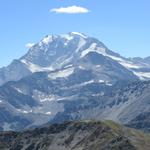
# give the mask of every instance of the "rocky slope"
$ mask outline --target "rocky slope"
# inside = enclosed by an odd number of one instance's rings
[[[0,88],[0,122],[1,130],[19,130],[23,128],[28,128],[32,126],[38,126],[44,124],[48,122],[62,122],[67,120],[88,119],[98,119],[96,120],[106,119],[113,120],[117,122],[133,126],[134,127],[149,130],[149,124],[146,123],[145,126],[140,126],[140,121],[139,116],[144,114],[146,119],[150,111],[149,99],[150,81],[139,81],[139,80],[132,82],[128,80],[121,80],[117,83],[113,85],[111,82],[106,82],[97,78],[97,76],[93,75],[91,71],[79,68],[73,73],[64,78],[61,77],[52,79],[52,75],[50,74],[55,74],[56,78],[56,72],[51,73],[43,72],[35,73],[16,82],[9,82],[1,87]]]
[[[82,121],[77,122],[66,122],[66,123],[50,125],[45,127],[39,128],[34,129],[21,132],[6,132],[0,133],[0,149],[3,150],[59,150],[149,150],[150,144],[150,135],[148,135],[136,130],[124,127],[110,121],[101,122],[91,121]]]

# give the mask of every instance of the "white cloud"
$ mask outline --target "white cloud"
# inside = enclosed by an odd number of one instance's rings
[[[34,46],[36,44],[34,43],[28,43],[24,46],[27,48],[30,48]]]
[[[51,12],[60,13],[73,14],[86,13],[90,12],[89,11],[88,9],[83,7],[77,6],[68,6],[70,7],[65,7],[55,8],[50,10]]]

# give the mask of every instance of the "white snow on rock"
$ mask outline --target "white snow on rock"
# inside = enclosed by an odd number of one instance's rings
[[[94,80],[89,80],[91,81],[82,82],[84,83],[76,84],[62,89],[71,89],[80,87],[88,85],[94,83]]]
[[[144,80],[148,78],[149,80],[150,78],[150,72],[134,72],[136,71],[132,72],[142,80]]]
[[[87,69],[85,67],[80,65],[79,67],[78,65],[79,69],[83,70]]]
[[[138,64],[133,62],[129,60],[126,60],[122,58],[109,55],[106,55],[109,57],[115,60],[123,66],[129,70],[133,72],[133,74],[134,74],[138,77],[139,77],[140,80],[143,80],[150,79],[150,72],[145,72],[135,71],[131,69],[136,69],[147,68],[147,64]]]
[[[68,64],[72,64],[72,61],[76,60],[78,56],[81,58],[88,54],[90,52],[95,52],[107,57],[108,57],[116,61],[127,69],[131,71],[137,76],[141,79],[149,78],[149,73],[141,72],[136,72],[135,69],[147,68],[146,64],[142,63],[136,63],[133,61],[129,59],[124,58],[118,55],[114,55],[108,52],[106,47],[104,46],[99,45],[97,42],[93,42],[87,49],[83,49],[84,45],[86,45],[87,41],[87,36],[81,33],[77,32],[71,32],[67,34],[57,35],[49,35],[43,38],[40,43],[42,47],[41,48],[44,52],[48,50],[48,46],[47,45],[51,43],[53,41],[58,38],[64,42],[64,47],[67,47],[70,42],[74,41],[77,36],[79,39],[77,47],[72,54],[72,55],[65,54],[57,59],[56,61],[49,66],[47,67],[43,67],[26,60],[21,60],[33,74],[34,72],[49,71],[54,71],[57,67],[57,69],[59,68],[60,69],[62,65],[63,67]],[[61,71],[56,74],[50,74],[53,76],[51,78],[55,79],[58,77],[65,77],[64,72],[66,75],[66,71],[64,70]],[[50,53],[49,51],[49,56],[51,56],[55,57],[55,52]]]
[[[19,92],[19,93],[23,93],[24,92],[20,89],[16,87],[13,88]]]
[[[125,67],[129,69],[131,68],[136,69],[138,69],[142,67],[142,66],[139,65],[132,62],[128,60],[123,59],[123,58],[110,55],[106,54],[105,56],[107,56],[113,59],[114,60],[115,60]]]
[[[82,52],[80,57],[82,58],[83,57],[89,53],[90,52],[95,52],[100,54],[104,56],[106,56],[116,61],[127,69],[131,71],[138,77],[140,77],[138,78],[142,80],[149,79],[150,79],[150,72],[140,72],[132,70],[134,69],[139,69],[147,67],[147,66],[148,65],[144,64],[135,63],[129,60],[118,56],[119,57],[111,55],[107,53],[105,48],[97,47],[97,43],[93,43],[89,48],[83,51]],[[107,83],[106,84],[110,86],[112,85],[108,83]]]
[[[50,73],[48,76],[49,79],[64,78],[68,77],[69,76],[74,72],[74,68],[72,67],[70,68],[66,68],[63,70],[58,71],[53,73]]]
[[[49,112],[44,113],[47,115],[51,115],[53,113]]]
[[[28,43],[24,46],[29,49],[33,47],[35,44],[36,43]]]
[[[67,41],[71,41],[73,38],[74,37],[68,34],[62,34],[61,37],[66,39]],[[67,45],[67,42],[66,43]]]
[[[105,48],[98,47],[97,44],[98,43],[92,43],[90,47],[87,49],[83,51],[82,50],[81,57],[81,58],[88,54],[90,52],[96,52],[104,56],[106,56],[116,61],[128,69],[133,68],[134,69],[138,69],[142,67],[141,65],[133,63],[132,61],[127,60],[120,57],[114,56],[107,53]]]
[[[83,51],[82,50],[81,57],[81,58],[88,54],[90,52],[96,52],[103,55],[106,55],[105,48],[97,47],[97,43],[92,43],[90,47],[87,49]]]
[[[78,32],[71,32],[71,34],[77,35],[83,37],[83,38],[87,38],[88,37],[83,34]]]
[[[36,90],[33,91],[33,96],[32,97],[37,100],[38,100],[43,103],[43,102],[48,101],[52,101],[57,99],[57,97],[56,96],[51,94],[51,95],[43,93],[43,92]]]
[[[79,44],[76,50],[77,53],[86,43],[87,42],[83,39],[80,39]]]
[[[40,66],[25,60],[26,59],[22,59],[21,62],[25,64],[27,67],[32,73],[46,71],[50,71],[54,70],[51,66],[49,67],[42,67]]]
[[[53,36],[51,35],[49,35],[45,37],[42,41],[43,43],[48,44],[53,41]]]
[[[19,109],[15,109],[21,113],[25,114],[32,113],[34,111],[32,110],[27,110]]]

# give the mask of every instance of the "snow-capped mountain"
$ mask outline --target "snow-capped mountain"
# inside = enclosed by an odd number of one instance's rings
[[[61,68],[66,66],[67,65],[75,64],[82,58],[87,54],[90,52],[94,52],[110,58],[116,61],[123,66],[134,73],[137,76],[141,79],[149,79],[150,77],[150,62],[148,58],[143,59],[143,61],[135,61],[135,59],[128,59],[123,57],[118,54],[111,51],[101,42],[93,37],[89,37],[83,34],[76,32],[71,32],[71,33],[65,35],[55,36],[57,35],[53,36],[54,35],[47,36],[38,43],[33,46],[26,55],[21,58],[21,62],[22,62],[27,65],[31,72],[34,72],[46,70],[50,70],[61,69]]]
[[[144,87],[145,93],[141,90],[140,85],[147,86],[149,87],[149,81],[140,81],[139,79],[146,80],[144,79],[149,79],[150,65],[147,61],[139,61],[136,59],[127,59],[108,49],[103,43],[96,39],[77,32],[73,32],[63,35],[50,35],[45,37],[38,43],[31,47],[27,53],[19,59],[14,61],[7,67],[0,69],[0,84],[2,85],[0,88],[0,124],[1,130],[13,130],[36,126],[44,124],[48,122],[61,122],[66,120],[87,119],[111,119],[115,121],[127,124],[143,113],[148,113],[149,108],[147,104],[149,95],[145,98],[144,96],[147,91]],[[136,103],[137,108],[140,108],[140,113],[137,113],[137,109],[133,107],[133,103]],[[134,111],[133,115],[127,119],[126,117],[133,111]],[[144,93],[139,99],[138,93],[143,93]],[[138,85],[137,89],[134,85]]]
[[[111,51],[101,42],[99,40],[92,37],[89,37],[83,34],[75,32],[72,32],[67,34],[61,35],[49,35],[45,37],[38,43],[31,47],[28,52],[24,56],[17,60],[15,60],[7,67],[1,68],[0,71],[0,83],[1,85],[7,82],[8,81],[15,81],[20,79],[35,72],[48,71],[54,71],[63,69],[69,66],[77,66],[82,68],[86,66],[87,67],[86,63],[82,64],[81,62],[87,54],[91,53],[92,54],[91,52],[95,52],[95,55],[99,54],[106,59],[110,59],[110,60],[120,64],[122,68],[126,69],[126,71],[131,77],[131,73],[133,77],[134,75],[140,78],[141,79],[149,79],[150,77],[150,64],[144,61],[135,61],[135,59],[127,59],[123,57],[118,54]],[[128,77],[125,74],[124,77]]]

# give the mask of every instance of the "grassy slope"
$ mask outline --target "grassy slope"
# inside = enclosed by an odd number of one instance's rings
[[[123,136],[128,138],[133,145],[139,150],[150,150],[150,134],[145,133],[139,130],[134,129],[126,127],[123,126],[116,123],[112,121],[105,121],[103,122],[115,131],[113,132],[119,133],[117,134],[122,134]]]

